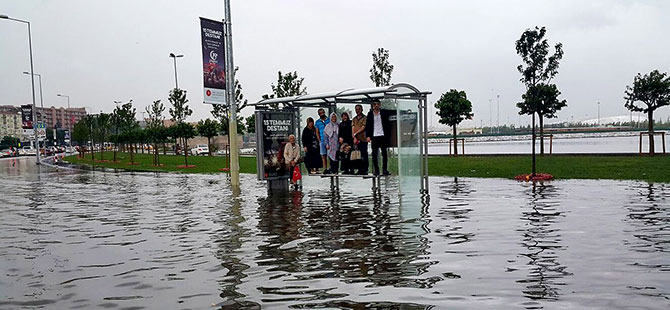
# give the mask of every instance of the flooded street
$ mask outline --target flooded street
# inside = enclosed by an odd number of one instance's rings
[[[0,237],[0,309],[307,309],[311,308],[354,309],[669,309],[670,305],[670,184],[651,184],[637,181],[575,180],[557,181],[535,186],[504,179],[463,179],[431,177],[430,197],[399,196],[396,177],[383,181],[381,194],[372,194],[369,181],[345,180],[340,194],[330,192],[327,180],[307,176],[304,191],[268,197],[264,184],[251,175],[242,175],[242,192],[233,193],[223,175],[188,175],[61,171],[34,165],[32,160],[0,160]]]

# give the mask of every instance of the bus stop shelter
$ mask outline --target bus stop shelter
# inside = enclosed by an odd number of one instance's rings
[[[383,109],[392,111],[390,119],[392,127],[390,151],[396,154],[400,191],[408,193],[428,193],[428,185],[427,96],[432,92],[422,91],[409,84],[402,83],[389,86],[359,89],[350,89],[334,92],[265,99],[252,104],[256,111],[257,157],[258,179],[268,181],[268,187],[272,183],[290,178],[290,174],[280,173],[282,162],[275,156],[286,142],[289,134],[294,134],[299,144],[302,126],[306,125],[301,121],[304,111],[311,108],[324,108],[331,113],[342,107],[352,107],[357,104],[363,105],[364,115],[370,110],[372,99],[380,99]]]

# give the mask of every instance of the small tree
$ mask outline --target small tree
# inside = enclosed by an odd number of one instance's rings
[[[278,77],[277,84],[271,84],[272,95],[266,94],[262,96],[263,99],[278,98],[302,95],[306,94],[306,87],[303,87],[304,78],[299,78],[297,72],[297,71],[286,73],[285,75],[280,71],[278,71]],[[278,104],[272,104],[271,107],[275,109],[279,108]]]
[[[378,87],[385,86],[389,86],[391,82],[391,75],[393,71],[394,66],[389,63],[389,50],[382,48],[378,48],[376,52],[372,53],[373,65],[370,71],[370,78],[374,84]]]
[[[100,113],[95,118],[95,125],[93,131],[93,135],[97,141],[101,144],[100,157],[101,162],[104,158],[104,145],[107,140],[109,134],[110,120],[110,114]]]
[[[181,140],[183,146],[183,150],[185,162],[185,165],[188,166],[187,159],[188,153],[187,140],[195,136],[195,130],[192,125],[185,123],[185,119],[192,114],[192,110],[187,106],[188,100],[186,97],[186,91],[177,88],[170,91],[169,100],[173,107],[168,110],[175,124],[175,129],[173,133],[177,139]],[[193,134],[189,136],[188,135],[192,130]],[[186,129],[190,126],[191,130]]]
[[[82,159],[84,155],[84,149],[83,147],[90,138],[88,124],[86,123],[86,119],[82,119],[74,125],[72,134],[71,139],[76,142],[79,147],[79,155]]]
[[[518,114],[528,114],[532,116],[532,174],[534,177],[536,170],[535,147],[535,113],[539,114],[541,132],[543,133],[543,116],[540,114],[543,109],[542,102],[532,102],[538,98],[532,94],[536,85],[543,83],[549,85],[550,81],[558,72],[559,62],[563,56],[562,44],[558,42],[555,46],[555,51],[553,55],[549,56],[549,42],[545,39],[546,27],[532,29],[526,29],[519,39],[515,43],[517,54],[521,56],[523,63],[517,67],[522,76],[520,80],[526,87],[526,93],[523,104],[524,104],[532,109],[523,109]],[[544,152],[543,136],[541,135],[540,152]]]
[[[188,166],[188,156],[185,154],[188,153],[188,145],[187,143],[188,139],[195,137],[196,133],[195,127],[188,123],[183,122],[181,123],[177,123],[169,128],[169,134],[173,137],[181,139],[183,143],[183,148],[182,152],[186,155],[184,155],[185,162],[185,166]]]
[[[246,129],[247,133],[255,133],[255,114],[252,114],[245,119],[246,125]]]
[[[165,111],[165,107],[161,102],[161,100],[155,100],[151,105],[145,108],[146,112],[148,116],[147,121],[147,131],[146,136],[149,141],[153,143],[154,149],[154,160],[153,158],[154,165],[160,165],[158,148],[158,144],[163,142],[165,139],[164,121],[163,112]]]
[[[91,160],[94,160],[94,139],[93,128],[95,124],[95,116],[93,115],[86,115],[80,122],[82,123],[82,127],[86,130],[86,136],[89,141],[90,139],[91,145]]]
[[[208,143],[208,151],[209,149],[208,155],[211,156],[211,138],[217,135],[219,131],[219,123],[215,120],[208,119],[204,120],[200,120],[197,126],[197,131],[200,136],[207,137]]]
[[[625,107],[631,111],[647,113],[648,119],[649,143],[649,150],[650,154],[654,154],[655,150],[653,133],[654,131],[654,123],[653,114],[655,110],[663,106],[670,105],[670,78],[667,73],[662,73],[657,70],[655,70],[643,76],[639,73],[635,76],[632,87],[627,85],[624,98],[626,100]],[[636,104],[641,101],[646,107]]]
[[[444,93],[441,97],[435,104],[435,106],[438,110],[436,113],[440,118],[439,122],[452,127],[453,128],[454,150],[454,155],[458,155],[457,146],[457,125],[466,119],[471,119],[474,115],[472,112],[472,103],[467,98],[466,91],[459,91],[455,89],[452,89],[448,92]]]

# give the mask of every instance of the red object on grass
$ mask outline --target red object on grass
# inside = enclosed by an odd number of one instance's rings
[[[189,168],[194,168],[197,166],[195,165],[180,165],[176,167],[180,169]]]
[[[230,171],[230,168],[220,168],[219,171],[223,171],[226,172]]]
[[[554,179],[553,175],[546,173],[536,173],[535,176],[531,177],[531,174],[523,174],[515,176],[515,180],[520,181],[549,181]]]

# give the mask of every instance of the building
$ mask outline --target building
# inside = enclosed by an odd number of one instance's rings
[[[36,114],[37,122],[45,121],[47,125],[47,128],[72,129],[77,122],[84,118],[87,114],[85,108],[62,108],[64,107],[57,108],[53,106],[49,108],[45,108],[37,107]]]
[[[6,106],[0,106],[0,138],[5,136],[9,136],[21,139],[23,134],[21,113],[19,107],[4,105]]]

